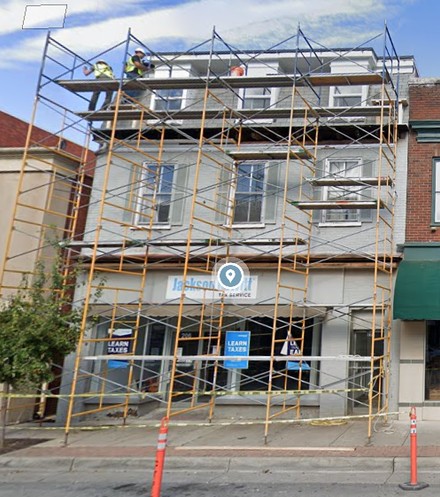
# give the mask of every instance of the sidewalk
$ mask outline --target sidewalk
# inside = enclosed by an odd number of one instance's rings
[[[263,442],[264,426],[260,424],[245,424],[216,421],[211,426],[205,423],[181,425],[170,424],[166,457],[166,470],[247,471],[282,471],[286,468],[304,472],[308,470],[319,471],[371,471],[384,472],[409,471],[409,421],[391,421],[386,425],[379,419],[375,424],[370,444],[367,437],[367,420],[350,420],[339,424],[275,424],[271,426],[267,446]],[[127,426],[117,425],[102,427],[73,428],[69,434],[68,445],[64,446],[64,429],[51,426],[40,427],[30,424],[9,427],[7,434],[8,438],[30,438],[48,440],[36,445],[0,456],[0,468],[7,469],[54,467],[64,471],[108,469],[115,470],[134,469],[153,470],[157,443],[158,427],[150,419],[143,423],[140,417],[135,423]],[[440,423],[433,421],[418,422],[419,471],[439,472],[438,478],[440,482]]]

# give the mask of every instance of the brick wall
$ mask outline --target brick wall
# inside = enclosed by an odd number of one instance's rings
[[[25,147],[29,125],[28,123],[4,112],[0,111],[0,148]],[[31,144],[47,146],[52,147],[59,146],[59,136],[58,136],[35,126],[32,129],[31,140]],[[66,139],[64,150],[80,158],[84,149],[79,145]]]
[[[436,82],[425,84],[411,84],[409,88],[410,110],[410,120],[440,120],[440,80],[436,80]]]
[[[410,133],[408,149],[408,174],[407,199],[406,242],[440,242],[440,228],[436,231],[431,231],[432,187],[432,160],[434,156],[440,158],[440,143],[417,143],[416,134],[412,129]],[[440,83],[410,85],[409,90],[410,121],[429,121],[436,120],[440,121]]]

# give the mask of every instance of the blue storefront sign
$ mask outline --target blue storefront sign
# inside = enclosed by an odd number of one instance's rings
[[[303,361],[300,364],[300,361],[287,361],[287,369],[293,371],[301,371],[299,370],[306,371],[310,371],[311,369],[307,362]]]
[[[249,356],[250,344],[250,331],[226,331],[225,348],[225,356]],[[248,368],[248,360],[233,359],[224,361],[224,367],[234,369],[244,369]]]

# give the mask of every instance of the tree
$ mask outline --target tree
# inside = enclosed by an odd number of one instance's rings
[[[32,277],[28,276],[24,278],[20,288],[9,300],[0,304],[0,383],[4,384],[0,407],[0,448],[4,446],[5,440],[7,400],[11,387],[24,392],[34,390],[44,382],[50,381],[52,377],[52,362],[54,358],[65,355],[75,350],[79,338],[83,308],[72,305],[72,297],[76,284],[77,270],[72,270],[66,275],[63,269],[61,249],[57,248],[55,258],[48,272],[43,263],[38,262]]]

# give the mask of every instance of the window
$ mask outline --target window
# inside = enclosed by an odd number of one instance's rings
[[[354,85],[356,86],[338,86],[332,87],[330,105],[336,107],[349,107],[360,106],[365,105],[366,95],[366,87],[362,86]]]
[[[440,159],[436,159],[433,163],[433,210],[432,208],[433,214],[433,223],[440,224]]]
[[[425,400],[440,401],[440,321],[427,321],[426,330],[426,342],[425,365]]]
[[[269,107],[271,103],[271,90],[268,88],[251,88],[244,90],[243,96],[242,107],[244,109],[263,109]]]
[[[341,160],[327,160],[327,173],[328,177],[336,180],[343,178],[352,178],[361,177],[362,164],[360,159],[348,160]],[[350,200],[355,201],[361,199],[361,191],[364,187],[352,186],[335,186],[327,186],[324,191],[325,200]],[[356,209],[336,209],[323,211],[323,221],[329,223],[338,222],[343,222],[347,223],[360,221],[360,212]]]
[[[170,210],[172,193],[174,170],[174,165],[145,165],[144,175],[141,181],[140,207],[138,217],[138,223],[143,224],[150,223],[151,215],[153,223],[166,224],[170,223]]]
[[[240,163],[237,167],[236,176],[236,184],[234,200],[234,214],[233,221],[235,224],[248,223],[258,223],[262,222],[262,211],[264,187],[265,165],[261,163],[253,164]]]
[[[158,90],[155,95],[155,110],[166,111],[173,111],[182,109],[183,97],[183,89],[168,89],[166,90]]]

